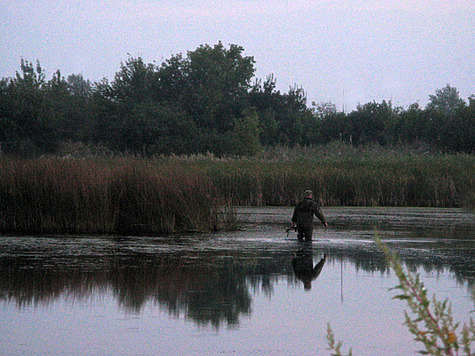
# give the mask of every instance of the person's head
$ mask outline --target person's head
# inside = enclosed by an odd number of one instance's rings
[[[305,192],[305,196],[303,197],[308,198],[313,198],[313,191],[311,190],[306,190]]]

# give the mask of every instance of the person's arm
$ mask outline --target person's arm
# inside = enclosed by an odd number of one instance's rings
[[[313,277],[312,279],[314,279],[318,277],[321,272],[326,261],[326,253],[323,258],[317,263],[313,269],[312,273]]]
[[[328,225],[324,216],[319,206],[315,203],[314,208],[314,212],[315,216],[319,219],[324,226],[327,227]]]

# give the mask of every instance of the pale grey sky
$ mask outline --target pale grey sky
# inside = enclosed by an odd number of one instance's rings
[[[285,92],[295,84],[302,86],[307,93],[309,105],[313,101],[331,101],[341,110],[343,105],[350,111],[359,103],[392,99],[394,104],[406,106],[414,102],[427,103],[428,96],[448,84],[457,87],[463,99],[474,93],[475,46],[474,39],[475,1],[471,0],[344,0],[324,1],[246,0],[106,1],[98,0],[72,1],[44,1],[0,0],[0,77],[11,77],[19,70],[21,57],[33,62],[39,60],[49,79],[54,71],[59,68],[63,75],[82,73],[85,78],[96,81],[106,77],[111,80],[121,64],[130,56],[142,56],[146,62],[161,62],[174,54],[187,52],[205,43],[212,45],[221,40],[225,45],[236,44],[243,46],[247,55],[255,56],[256,77],[264,79],[269,74],[275,74],[278,89]]]

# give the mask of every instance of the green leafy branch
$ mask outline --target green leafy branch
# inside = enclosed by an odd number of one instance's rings
[[[328,346],[329,344],[328,350],[329,350],[333,351],[332,356],[342,356],[341,348],[343,344],[342,343],[341,341],[336,342],[333,331],[331,328],[330,324],[328,322],[327,327],[327,336]],[[346,355],[351,356],[352,356],[352,350],[350,347],[348,354]]]

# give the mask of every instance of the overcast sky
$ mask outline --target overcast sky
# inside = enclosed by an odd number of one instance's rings
[[[456,87],[464,100],[475,92],[474,68],[475,58],[474,36],[475,0],[389,0],[373,1],[357,0],[309,1],[259,0],[119,1],[84,0],[44,1],[0,0],[0,77],[11,77],[19,70],[21,57],[33,62],[39,60],[48,78],[59,68],[64,76],[81,72],[85,78],[96,81],[106,77],[110,80],[128,56],[142,56],[146,62],[154,61],[158,64],[175,54],[194,50],[201,44],[237,44],[245,48],[245,54],[255,57],[256,77],[263,79],[272,72],[277,79],[277,88],[285,93],[295,84],[303,87],[308,97],[308,103],[326,101],[336,104],[338,109],[352,110],[358,103],[373,101],[392,100],[394,104],[405,106],[416,101],[425,106],[429,95],[448,84]]]

